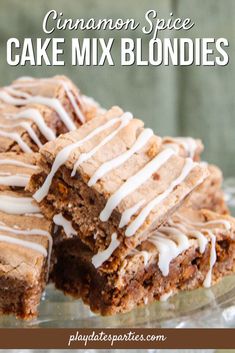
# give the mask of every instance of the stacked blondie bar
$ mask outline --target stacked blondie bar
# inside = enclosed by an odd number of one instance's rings
[[[165,300],[179,290],[192,289],[202,286],[209,287],[225,275],[233,272],[235,268],[235,221],[229,214],[221,188],[222,174],[218,168],[199,160],[203,147],[201,141],[190,138],[159,137],[140,120],[116,106],[106,112],[92,99],[81,94],[72,82],[63,76],[47,79],[21,78],[0,90],[0,210],[1,214],[0,233],[1,254],[0,259],[0,313],[11,313],[24,318],[34,317],[37,313],[37,305],[49,277],[59,289],[77,298],[81,298],[95,312],[106,315],[129,311],[137,306],[149,303],[155,300]]]
[[[45,218],[41,212],[31,193],[25,190],[31,175],[38,171],[36,164],[39,149],[48,141],[52,141],[62,133],[74,130],[87,120],[98,114],[98,111],[102,112],[97,103],[88,97],[82,95],[68,78],[58,76],[50,79],[40,79],[22,78],[13,82],[11,86],[0,88],[0,249],[0,313],[7,314],[11,313],[23,318],[36,317],[39,302],[49,276],[53,240],[52,235],[53,225],[52,221]]]

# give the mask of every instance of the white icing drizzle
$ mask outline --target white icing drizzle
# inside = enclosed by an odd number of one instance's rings
[[[14,105],[22,105],[34,103],[45,105],[55,110],[60,117],[60,118],[68,129],[69,130],[75,130],[76,126],[68,114],[59,100],[55,98],[51,98],[40,96],[30,96],[20,91],[20,92],[14,89],[9,90],[7,89],[8,92],[15,95],[16,96],[22,96],[25,98],[16,98],[12,96],[6,92],[2,91],[0,91],[0,99],[4,101],[6,103]]]
[[[208,162],[204,161],[201,161],[199,162],[201,166],[206,167],[208,167],[209,163],[208,165]]]
[[[30,123],[26,122],[19,122],[19,123],[8,125],[0,124],[0,128],[9,129],[11,129],[15,127],[21,127],[25,129],[28,133],[30,137],[35,143],[39,148],[42,147],[42,144],[39,139],[35,132],[31,126]]]
[[[109,259],[109,258],[118,246],[119,246],[120,242],[117,238],[117,234],[115,233],[113,233],[111,237],[111,241],[109,245],[105,250],[98,253],[92,257],[92,263],[96,269],[97,268],[100,267],[105,261]]]
[[[216,261],[217,256],[216,253],[216,237],[211,231],[207,230],[208,233],[210,237],[211,241],[210,262],[209,260],[209,270],[207,274],[203,283],[203,286],[207,288],[211,286],[212,278],[212,273],[213,267]]]
[[[163,302],[167,301],[173,294],[173,291],[168,291],[170,292],[165,293],[160,296],[160,301]]]
[[[189,157],[193,159],[195,156],[195,154],[197,147],[196,141],[193,138],[189,137],[175,137],[170,139],[174,142],[175,141],[182,145],[187,153]]]
[[[144,297],[143,300],[145,305],[149,304],[148,303],[148,297]]]
[[[166,143],[168,144],[163,144],[163,146],[161,147],[165,148],[169,148],[169,147],[173,149],[174,151],[175,149],[176,154],[179,155],[180,150],[179,145],[178,145],[174,143]]]
[[[62,213],[55,215],[53,218],[54,223],[59,226],[62,226],[67,237],[71,237],[77,234],[76,230],[73,228],[72,223],[65,218],[62,214]]]
[[[221,219],[217,220],[213,220],[204,222],[198,222],[190,221],[184,218],[180,215],[178,215],[178,218],[185,220],[183,221],[185,222],[196,227],[206,227],[212,225],[223,225],[227,231],[231,229],[231,225],[229,221],[227,220]]]
[[[147,266],[152,255],[152,253],[146,250],[138,250],[135,248],[131,249],[131,250],[129,255],[132,256],[138,255],[142,256],[144,261],[144,265],[145,267]]]
[[[93,149],[86,153],[82,153],[79,157],[74,166],[71,176],[74,176],[76,173],[77,168],[84,162],[91,158],[99,149],[114,138],[119,132],[121,130],[128,125],[130,121],[133,117],[132,114],[128,113],[124,113],[122,117],[120,119],[120,123],[119,127],[112,132],[107,136],[96,146]]]
[[[180,175],[176,178],[164,192],[156,197],[151,201],[143,208],[139,214],[131,223],[127,228],[125,234],[127,237],[134,235],[136,231],[140,228],[151,211],[160,203],[169,196],[169,195],[173,190],[176,187],[182,182],[184,181],[194,167],[199,164],[193,162],[191,158],[187,158],[185,161],[185,164]],[[201,181],[201,179],[198,183],[198,185]]]
[[[21,119],[29,119],[33,121],[37,126],[42,135],[49,141],[53,140],[57,137],[56,136],[52,129],[47,126],[41,113],[36,109],[27,109],[15,114],[9,113],[11,114],[4,114],[6,115],[6,119],[12,120]]]
[[[55,159],[50,172],[42,185],[33,196],[39,203],[45,196],[46,196],[48,192],[53,178],[55,174],[58,170],[67,160],[72,152],[77,148],[78,148],[86,142],[88,141],[103,131],[111,127],[120,121],[120,117],[118,117],[110,120],[95,129],[82,139],[63,148],[57,155]]]
[[[18,78],[17,77],[17,82],[20,81],[32,81],[35,79],[33,77],[29,76],[22,76]],[[13,87],[15,85],[13,82]]]
[[[98,110],[97,114],[103,114],[108,111],[107,110],[100,106],[100,104],[93,98],[85,95],[81,95],[81,99],[83,103],[85,106],[89,106],[91,109],[92,107],[97,109]]]
[[[14,132],[10,132],[2,131],[0,129],[0,136],[8,138],[14,140],[12,141],[16,141],[22,150],[27,153],[31,153],[33,152],[31,148],[25,143],[19,134]]]
[[[16,166],[23,167],[36,170],[38,169],[38,167],[34,165],[22,162],[22,161],[11,159],[3,159],[1,160],[0,158],[0,165],[12,165]]]
[[[76,114],[78,117],[81,123],[85,123],[85,118],[80,109],[72,93],[69,89],[67,84],[63,81],[61,80],[60,82],[63,86],[67,95],[68,99],[69,97],[70,102],[74,109]]]
[[[1,222],[0,223],[0,231],[3,231],[15,234],[24,235],[36,235],[46,237],[48,240],[48,276],[49,274],[49,268],[51,255],[52,249],[53,241],[52,237],[49,232],[41,229],[34,229],[36,228],[30,229],[21,229],[14,227],[10,227]],[[36,245],[41,245],[36,243]],[[47,252],[44,254],[46,254],[45,257],[47,254]],[[32,242],[30,241],[30,243],[34,243]],[[0,236],[1,238],[1,233]]]
[[[177,223],[172,221],[172,220],[168,222],[169,226],[162,226],[159,230],[152,233],[148,240],[151,243],[158,249],[159,253],[159,258],[158,265],[164,277],[169,274],[169,268],[171,261],[175,258],[181,253],[186,250],[191,246],[190,238],[196,238],[200,247],[200,252],[204,254],[208,241],[206,237],[202,232],[206,232],[209,236],[211,242],[211,246],[209,264],[209,269],[204,281],[202,285],[207,288],[211,286],[212,278],[212,273],[213,267],[216,261],[216,237],[211,230],[206,228],[206,225],[210,222],[204,222],[196,223],[203,227],[200,232],[193,230],[194,222],[190,223],[191,222],[183,217],[180,217],[184,223]],[[219,220],[210,224],[217,224],[221,221]]]
[[[138,137],[137,139],[131,148],[125,152],[113,159],[104,163],[101,165],[90,179],[88,183],[88,186],[92,186],[107,173],[121,165],[128,160],[131,156],[137,152],[146,145],[146,144],[153,135],[153,131],[150,129],[144,129]]]
[[[47,257],[47,251],[42,245],[29,241],[24,240],[17,238],[5,235],[0,234],[0,242],[4,242],[8,243],[22,246],[36,251],[40,253],[45,257]]]
[[[224,225],[226,230],[230,230],[231,229],[231,225],[229,221],[220,219],[221,220],[217,220],[207,221],[205,225],[205,226],[216,225],[216,224],[220,224]],[[204,226],[202,222],[201,224],[199,223],[195,224],[194,222],[193,225],[200,226],[200,225],[202,226],[203,225]]]
[[[111,195],[107,202],[105,207],[100,214],[100,220],[104,222],[108,220],[114,210],[122,200],[139,187],[155,172],[168,160],[176,153],[171,149],[164,149],[154,158],[148,163],[140,170],[136,174],[132,176],[125,182],[121,186],[113,195]]]
[[[149,262],[150,257],[151,259],[151,254],[147,251],[143,250],[141,252],[142,257],[143,255],[144,263],[145,268],[148,264]]]
[[[9,94],[22,99],[22,98],[26,99],[30,97],[30,95],[28,93],[20,91],[15,90],[13,87],[14,86],[9,86],[2,88],[7,92],[8,96]]]
[[[209,263],[210,263],[208,272],[202,285],[207,288],[211,286],[212,274],[213,267],[216,261],[216,237],[212,231],[213,230],[206,228],[211,225],[217,226],[215,225],[223,225],[227,231],[231,229],[231,225],[229,221],[221,219],[217,220],[213,220],[204,222],[195,222],[188,219],[178,214],[177,217],[184,222],[184,225],[177,223],[173,222],[169,222],[169,224],[174,226],[183,231],[188,232],[189,236],[195,237],[198,239],[200,247],[199,249],[201,253],[204,253],[208,241],[206,237],[202,232],[206,232],[209,236],[211,241],[211,247],[210,258]],[[201,231],[192,230],[196,227],[200,227]],[[214,229],[217,230],[216,226]]]
[[[0,185],[13,186],[21,187],[25,187],[28,184],[30,177],[29,175],[24,175],[18,174],[7,176],[2,176],[0,172]]]
[[[30,197],[15,197],[7,195],[0,195],[0,211],[10,214],[15,214],[36,213],[40,213],[40,211],[39,207],[35,204],[33,199]]]
[[[16,234],[37,235],[45,236],[49,237],[50,236],[49,232],[46,231],[41,229],[21,229],[14,227],[9,227],[3,223],[1,221],[0,223],[0,231],[12,232]]]
[[[44,218],[43,214],[39,213],[26,213],[23,215],[31,217]]]
[[[205,250],[207,245],[208,241],[206,237],[202,232],[194,230],[194,228],[187,224],[186,226],[185,221],[185,219],[183,219],[184,223],[185,224],[173,222],[174,221],[170,220],[168,222],[170,226],[180,230],[182,232],[186,234],[188,233],[191,237],[197,239],[199,245],[199,249],[200,253],[204,253]]]
[[[36,80],[32,78],[30,81],[31,82],[26,82],[16,83],[12,85],[13,87],[18,88],[26,87],[35,86],[39,84],[42,84],[49,81],[61,84],[63,87],[71,104],[74,109],[76,114],[81,122],[81,123],[85,123],[85,118],[78,105],[73,94],[66,81],[63,80],[58,78],[52,77],[53,78],[48,78],[36,79]]]
[[[144,205],[145,201],[144,199],[143,199],[133,206],[134,207],[129,208],[122,213],[119,225],[119,228],[122,228],[128,224],[131,219],[132,216]]]
[[[179,230],[169,227],[163,227],[158,231],[154,232],[147,240],[152,243],[159,251],[159,256],[158,265],[164,277],[169,274],[169,268],[171,261],[184,251],[188,249],[190,245],[188,238],[185,234],[182,234]]]

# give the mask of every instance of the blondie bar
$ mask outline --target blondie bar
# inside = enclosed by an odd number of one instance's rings
[[[136,248],[131,251],[120,264],[116,272],[111,273],[94,266],[94,253],[76,237],[65,240],[63,227],[57,228],[57,238],[62,237],[55,246],[55,254],[57,261],[52,272],[52,278],[58,288],[74,297],[81,298],[94,311],[106,315],[110,315],[131,310],[137,306],[153,302],[155,300],[166,300],[180,290],[189,290],[204,286],[209,287],[217,282],[225,275],[231,274],[235,269],[235,220],[229,216],[222,216],[207,210],[192,210],[188,208],[184,208],[172,216],[165,225],[152,232],[149,237]]]
[[[41,213],[37,204],[30,194],[24,190],[28,182],[31,175],[37,170],[36,161],[36,154],[18,154],[11,152],[0,154],[0,314],[12,314],[25,319],[34,318],[37,314],[37,308],[49,274],[49,269],[52,246],[52,240],[51,233],[52,223],[45,219]]]
[[[75,131],[61,136],[52,143],[48,143],[41,149],[40,162],[41,171],[33,175],[28,186],[34,197],[39,202],[42,212],[50,219],[60,213],[72,221],[78,237],[94,252],[99,254],[99,260],[96,266],[107,265],[107,271],[115,270],[119,261],[132,249],[149,236],[150,232],[160,226],[176,209],[193,190],[197,186],[202,183],[207,176],[207,168],[195,162],[190,158],[183,158],[177,155],[176,150],[162,146],[162,139],[153,134],[151,129],[144,128],[142,120],[134,119],[131,113],[125,113],[119,108],[115,107],[105,114],[93,119]]]

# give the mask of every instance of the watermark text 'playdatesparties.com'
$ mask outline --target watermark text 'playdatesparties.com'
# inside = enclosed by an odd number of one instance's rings
[[[229,56],[226,49],[230,46],[228,39],[222,37],[216,38],[190,38],[190,32],[196,25],[191,18],[179,18],[170,13],[168,19],[161,18],[156,10],[150,9],[144,14],[143,19],[139,22],[132,18],[124,19],[97,19],[91,18],[86,20],[82,18],[78,19],[66,18],[62,12],[51,10],[46,13],[42,22],[43,37],[34,38],[25,38],[21,40],[17,38],[8,38],[6,45],[6,61],[11,66],[25,65],[38,66],[44,65],[51,66],[62,66],[66,65],[79,66],[102,66],[106,64],[113,66],[117,64],[124,66],[134,65],[139,66],[158,66],[162,65],[185,66],[195,65],[200,66],[226,66],[229,62]],[[63,37],[64,31],[71,32],[72,36]],[[115,36],[115,31],[122,32],[121,36]],[[137,32],[136,38],[130,33],[135,31]],[[113,50],[116,46],[119,50]],[[95,36],[96,31],[100,33]],[[89,36],[92,30],[92,37]],[[70,52],[68,55],[68,47]]]

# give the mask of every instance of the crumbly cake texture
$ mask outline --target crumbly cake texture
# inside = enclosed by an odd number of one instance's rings
[[[195,139],[191,137],[171,137],[167,136],[162,139],[163,144],[167,147],[171,147],[176,150],[176,152],[184,158],[189,157],[196,161],[200,161],[201,157],[201,153],[202,153],[204,149],[204,145],[203,145],[201,140],[199,139]]]
[[[93,252],[76,237],[65,240],[58,241],[55,247],[55,254],[57,261],[53,269],[51,276],[57,288],[76,298],[82,298],[85,303],[89,305],[92,311],[105,315],[110,315],[129,311],[137,306],[153,302],[155,300],[165,300],[180,290],[191,290],[202,286],[208,287],[216,283],[225,275],[231,274],[235,269],[235,219],[229,216],[222,216],[207,210],[195,211],[185,207],[171,217],[165,225],[153,232],[148,239],[143,242],[122,261],[115,273],[104,272],[101,268],[96,269],[92,263]],[[62,227],[57,232],[57,237],[64,237]]]
[[[0,293],[0,314],[11,314],[24,319],[30,319],[37,316],[37,310],[41,296],[47,281],[52,243],[51,232],[51,222],[47,221],[39,212],[39,209],[30,196],[23,194],[23,192],[1,191],[0,194]]]
[[[22,78],[15,81],[9,86],[0,88],[0,152],[6,152],[11,151],[28,153],[37,151],[48,141],[54,140],[59,134],[74,130],[86,121],[103,112],[103,109],[93,99],[81,94],[77,87],[65,76],[55,76],[55,77],[44,79]]]
[[[217,166],[213,165],[208,165],[209,176],[201,185],[196,188],[187,201],[187,205],[191,208],[196,209],[207,209],[216,212],[220,214],[229,214],[229,210],[227,205],[225,201],[225,197],[222,188],[223,177],[222,172]]]
[[[196,163],[192,159],[179,157],[174,149],[162,146],[161,138],[154,135],[151,129],[144,129],[142,120],[134,119],[130,113],[124,113],[119,107],[115,107],[103,115],[91,120],[76,131],[60,136],[55,142],[46,144],[41,150],[41,156],[40,161],[41,171],[33,176],[28,187],[40,205],[42,212],[50,219],[61,213],[72,221],[78,237],[95,253],[99,253],[100,261],[108,271],[115,271],[118,262],[133,248],[147,238],[151,230],[158,228],[181,204],[184,200],[207,176],[207,168]]]

